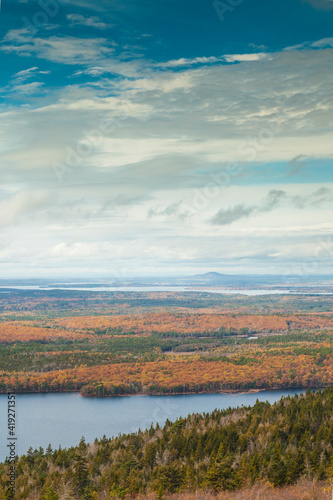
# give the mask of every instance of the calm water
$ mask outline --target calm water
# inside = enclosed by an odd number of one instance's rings
[[[5,285],[0,287],[0,293],[10,293],[11,290],[40,290],[44,291],[57,290],[76,291],[99,292],[107,292],[111,293],[118,292],[185,292],[202,293],[225,294],[233,295],[237,294],[249,296],[276,295],[310,295],[314,294],[319,295],[333,295],[333,292],[307,292],[294,290],[268,289],[224,289],[220,288],[216,289],[208,288],[194,288],[182,286],[136,286],[112,287],[104,286],[96,287],[92,286],[83,287],[77,286],[65,287],[59,286],[55,287],[49,286],[49,287],[38,285],[27,285],[11,286]]]
[[[25,453],[30,447],[37,448],[41,445],[44,449],[50,442],[54,448],[58,448],[59,444],[63,447],[68,447],[77,444],[83,434],[88,442],[105,435],[108,437],[115,436],[119,433],[128,433],[149,427],[152,422],[162,424],[168,419],[172,421],[180,416],[184,417],[193,412],[209,412],[217,408],[222,409],[244,405],[253,405],[257,400],[273,402],[279,400],[282,396],[291,395],[301,391],[291,390],[282,391],[264,391],[252,394],[239,394],[235,395],[217,394],[184,395],[172,396],[136,396],[109,398],[82,398],[78,393],[60,394],[32,394],[16,396],[17,426],[17,445],[16,450],[19,455]],[[0,460],[4,460],[7,454],[6,450],[7,438],[7,395],[0,395]]]
[[[290,290],[284,290],[272,289],[268,290],[262,289],[204,289],[206,288],[198,289],[190,288],[182,286],[142,286],[106,287],[102,286],[100,287],[82,287],[78,286],[64,287],[45,287],[37,285],[29,286],[21,285],[23,286],[0,286],[1,290],[1,293],[8,293],[12,290],[40,290],[44,291],[55,290],[78,291],[97,292],[107,292],[111,293],[118,292],[184,292],[203,293],[232,294],[230,295],[238,294],[251,296],[264,295],[275,295],[290,294]]]

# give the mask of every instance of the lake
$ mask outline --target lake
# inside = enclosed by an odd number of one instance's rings
[[[208,394],[164,396],[136,396],[105,398],[83,398],[77,393],[53,394],[22,394],[16,395],[16,415],[17,439],[16,452],[20,455],[27,452],[30,446],[37,449],[40,445],[45,449],[50,442],[53,448],[68,447],[78,444],[82,434],[90,442],[105,435],[109,437],[124,433],[136,432],[139,428],[144,429],[150,427],[151,422],[162,424],[168,419],[174,421],[180,416],[184,417],[193,412],[210,412],[216,408],[225,409],[229,407],[246,406],[255,404],[256,400],[274,402],[278,400],[283,396],[292,395],[302,390],[277,390],[246,394]],[[0,461],[4,460],[7,454],[6,448],[8,435],[7,426],[7,395],[0,395]]]
[[[115,286],[84,286],[58,286],[28,285],[18,285],[14,286],[4,285],[0,287],[0,293],[9,293],[13,290],[38,290],[42,291],[61,290],[69,291],[92,292],[106,292],[110,293],[121,292],[134,292],[138,293],[147,292],[178,292],[205,293],[231,295],[261,296],[268,295],[332,295],[332,292],[308,292],[286,289],[282,290],[277,288],[275,289],[249,289],[243,288],[239,289],[207,288],[197,288],[185,286],[125,286],[121,287]]]

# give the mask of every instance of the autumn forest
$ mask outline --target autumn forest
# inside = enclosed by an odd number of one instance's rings
[[[80,391],[83,396],[109,396],[127,394],[151,394],[217,392],[279,388],[325,387],[331,385],[333,374],[332,331],[333,321],[331,296],[308,295],[255,297],[167,292],[133,293],[119,292],[115,294],[65,291],[18,291],[7,295],[2,293],[0,333],[0,391],[37,392]]]
[[[330,388],[333,381],[333,330],[332,295],[290,294],[256,296],[211,294],[204,292],[116,292],[112,293],[63,290],[13,290],[0,295],[0,392],[30,393],[43,392],[79,392],[84,397],[109,397],[137,394],[156,395],[248,391],[285,388],[307,389]],[[218,412],[204,416],[198,415],[133,435],[116,439],[106,438],[92,445],[84,442],[70,450],[31,450],[19,459],[18,498],[54,500],[62,499],[133,498],[193,498],[191,491],[206,491],[204,498],[234,499],[234,491],[247,492],[243,498],[250,498],[250,490],[264,492],[260,498],[274,498],[275,488],[285,488],[279,498],[326,498],[327,481],[332,473],[332,423],[329,409],[332,405],[332,389],[316,395],[308,391],[306,398],[287,400],[274,406],[259,404],[252,410]],[[311,423],[311,416],[323,414],[316,430]],[[319,428],[321,435],[307,445],[305,435],[315,436]],[[313,497],[302,496],[299,489],[309,490],[311,484]],[[293,415],[303,415],[298,427],[292,424]],[[259,436],[261,445],[251,445]]]

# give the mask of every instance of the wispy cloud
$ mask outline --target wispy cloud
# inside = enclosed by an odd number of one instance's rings
[[[0,110],[1,177],[4,188],[0,201],[1,222],[13,239],[0,254],[0,259],[19,262],[26,268],[34,258],[46,266],[55,266],[109,269],[117,259],[143,272],[145,267],[185,270],[185,266],[221,266],[221,259],[230,270],[240,266],[276,271],[278,267],[308,255],[317,237],[332,231],[331,215],[332,187],[329,174],[332,158],[332,39],[324,38],[306,43],[296,36],[288,39],[300,43],[287,51],[272,52],[268,37],[257,46],[239,41],[233,54],[231,44],[224,45],[226,54],[216,52],[216,43],[187,51],[186,45],[167,50],[163,40],[143,36],[128,23],[114,42],[106,29],[113,20],[108,1],[74,0],[65,9],[85,6],[88,10],[74,11],[57,33],[43,28],[31,33],[26,30],[10,30],[1,43],[2,54],[9,54],[8,83],[1,93],[13,93]],[[60,184],[51,166],[56,162],[64,164],[68,161],[73,165]],[[116,18],[117,22],[127,8],[126,2]],[[235,164],[242,174],[232,174]],[[139,38],[145,50],[136,46]],[[70,11],[63,9],[62,18]]]
[[[287,51],[296,51],[304,49],[329,49],[333,47],[333,38],[331,37],[328,37],[314,41],[307,41],[291,46],[286,47],[284,50]],[[329,1],[331,0],[327,0],[327,2]],[[332,1],[332,5],[333,7],[333,3]]]
[[[236,221],[257,214],[270,212],[277,208],[284,206],[288,206],[300,209],[303,209],[310,206],[319,207],[326,202],[333,202],[333,194],[330,189],[323,187],[307,196],[296,195],[298,196],[289,195],[286,191],[280,190],[271,190],[260,204],[248,205],[240,204],[230,208],[220,210],[215,214],[211,220],[212,224],[221,226],[231,224]]]
[[[18,92],[24,94],[32,94],[34,93],[42,87],[43,87],[45,83],[36,81],[34,82],[14,85],[11,90],[13,91],[11,92]]]
[[[49,70],[41,70],[36,66],[34,66],[18,72],[14,74],[8,86],[4,90],[9,92],[14,93],[18,92],[24,94],[32,94],[44,86],[44,82],[39,80],[42,76],[51,74]],[[32,82],[27,82],[32,79],[35,81]]]
[[[41,70],[36,66],[21,71],[13,75],[12,80],[12,82],[15,82],[16,84],[25,82],[28,79],[37,77],[37,76],[50,74],[50,70]]]
[[[19,55],[29,57],[33,56],[41,59],[45,59],[54,62],[73,65],[78,64],[94,63],[114,53],[114,49],[108,40],[103,38],[78,38],[67,36],[53,36],[46,38],[36,37],[27,29],[9,31],[4,38],[0,50],[7,53],[15,53]]]
[[[32,215],[35,219],[37,213],[51,207],[55,203],[54,195],[48,191],[33,191],[21,190],[8,197],[0,202],[0,226],[3,227],[10,226],[29,219]]]
[[[239,204],[231,208],[226,209],[222,209],[218,212],[214,216],[211,220],[212,224],[217,225],[222,225],[220,226],[231,224],[236,221],[243,218],[248,217],[253,213],[259,209],[256,205],[248,206],[243,204]]]
[[[324,38],[315,42],[314,41],[311,45],[311,47],[316,48],[332,48],[333,46],[333,37],[328,37],[330,38]],[[333,7],[333,2],[332,4],[332,9]]]
[[[187,67],[195,65],[201,65],[212,64],[223,61],[225,59],[222,57],[216,57],[210,56],[212,57],[198,57],[190,59],[191,58],[181,58],[176,60],[172,60],[160,63],[157,64],[157,67],[166,68],[172,68]]]
[[[268,57],[268,54],[260,52],[261,53],[237,54],[232,54],[226,55],[222,58],[226,61],[230,63],[235,62],[248,62],[259,61]]]
[[[70,22],[72,26],[79,25],[79,26],[83,26],[95,28],[103,30],[111,26],[106,23],[101,21],[97,16],[86,17],[82,15],[78,14],[68,14],[66,17]]]
[[[254,61],[258,61],[267,57],[267,53],[252,53],[248,54],[244,53],[245,54],[230,54],[218,57],[213,56],[207,57],[198,57],[190,59],[188,58],[182,58],[175,60],[171,60],[166,62],[158,63],[156,67],[167,68],[174,68],[187,67],[201,65],[209,65],[219,63],[250,62]]]
[[[157,217],[170,220],[175,219],[173,220],[183,221],[187,220],[191,215],[191,213],[185,209],[184,210],[183,200],[164,206],[159,206],[150,208],[148,212],[148,218]]]
[[[308,156],[300,154],[301,155],[298,155],[288,162],[289,170],[289,174],[292,176],[296,175],[302,172],[306,169],[307,163],[307,162],[310,158]]]

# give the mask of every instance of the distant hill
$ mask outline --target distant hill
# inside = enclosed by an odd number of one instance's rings
[[[200,274],[193,275],[192,278],[199,279],[218,279],[223,278],[227,276],[229,277],[230,275],[223,274],[216,272],[206,272],[208,273]]]
[[[222,274],[217,272],[210,272],[205,273],[201,274],[198,274],[188,277],[188,281],[193,283],[216,284],[233,284],[238,281],[240,277],[235,275]]]
[[[283,282],[283,277],[276,275],[231,274],[224,274],[217,272],[212,271],[207,273],[192,275],[184,280],[191,284],[212,285],[239,286],[256,287],[274,283],[277,284]]]

